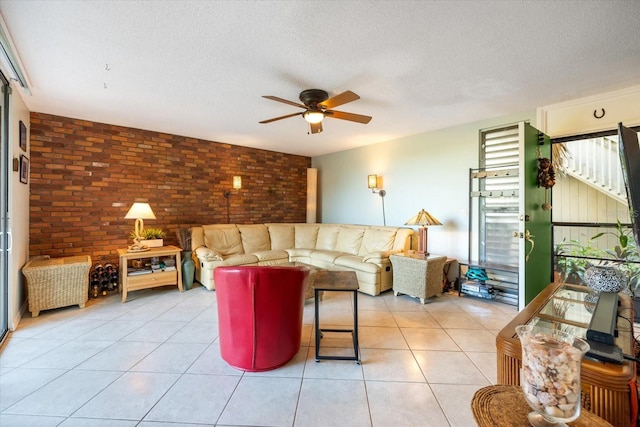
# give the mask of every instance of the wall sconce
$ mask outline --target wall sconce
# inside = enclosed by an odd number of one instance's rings
[[[234,190],[238,190],[242,188],[242,180],[241,176],[233,176],[233,183],[232,185]],[[224,192],[224,197],[229,198],[232,192],[228,190]]]
[[[378,181],[379,183],[379,179],[382,180],[377,175],[373,174],[374,175],[368,175],[368,188],[372,190],[372,193],[376,193],[380,195],[380,197],[385,197],[386,195],[386,191],[382,189],[378,190],[379,186]]]
[[[384,198],[386,195],[386,191],[383,189],[377,190],[382,186],[379,183],[379,178],[381,182],[381,178],[374,174],[368,175],[367,183],[368,188],[372,190],[372,193],[377,194],[381,197],[383,214],[383,225],[386,226],[386,219],[384,202]]]
[[[230,223],[230,198],[231,194],[232,194],[230,190],[228,190],[223,193],[225,198],[226,198],[227,216],[227,223]],[[233,190],[238,190],[242,188],[242,180],[241,176],[233,176],[232,184]]]

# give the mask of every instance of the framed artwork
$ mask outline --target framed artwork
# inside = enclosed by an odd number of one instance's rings
[[[19,121],[19,145],[22,150],[26,152],[27,150],[27,132],[26,125],[21,121]]]
[[[20,182],[26,184],[28,183],[29,173],[29,160],[25,155],[21,155],[20,160]]]

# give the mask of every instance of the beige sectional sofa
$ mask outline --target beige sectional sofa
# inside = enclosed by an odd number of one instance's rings
[[[247,225],[231,224],[215,224],[192,227],[192,247],[197,258],[196,280],[210,290],[215,289],[213,274],[214,269],[219,266],[254,265],[273,265],[296,262],[331,270],[350,270],[356,272],[361,292],[375,296],[384,291],[392,288],[392,275],[389,254],[410,250],[413,230],[408,228],[335,224],[268,223]]]

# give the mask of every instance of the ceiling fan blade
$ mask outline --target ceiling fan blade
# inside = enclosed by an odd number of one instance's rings
[[[302,108],[306,109],[307,108],[305,105],[291,101],[274,96],[263,96],[263,98],[269,99],[275,101],[283,103]]]
[[[358,95],[351,91],[346,91],[331,98],[330,98],[323,102],[318,104],[326,109],[330,109],[344,104],[350,102],[360,99]]]
[[[321,133],[323,129],[322,126],[322,122],[317,122],[319,123],[310,123],[311,134]]]
[[[282,116],[274,118],[261,121],[259,123],[263,124],[268,123],[295,116],[301,115],[304,113],[302,112],[298,112],[300,113],[295,113]]]
[[[335,118],[338,119],[351,121],[360,123],[365,124],[369,123],[372,118],[371,116],[368,116],[351,113],[338,111],[326,111],[325,113],[327,117]]]

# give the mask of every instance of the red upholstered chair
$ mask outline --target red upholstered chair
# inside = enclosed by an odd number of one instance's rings
[[[250,266],[236,266],[234,267],[217,267],[214,271],[218,309],[219,337],[222,358],[233,367],[247,371],[262,371],[274,369],[285,364],[293,358],[300,347],[306,284],[310,270],[306,267]]]

